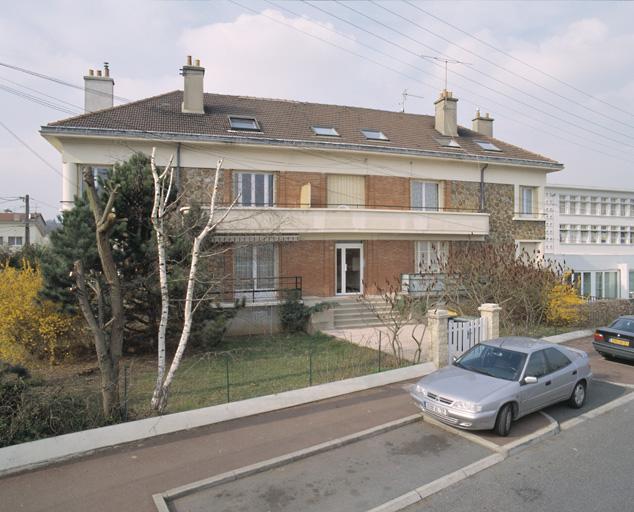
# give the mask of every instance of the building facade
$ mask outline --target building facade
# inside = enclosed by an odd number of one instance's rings
[[[17,250],[22,248],[26,243],[26,214],[17,212],[5,211],[0,214],[0,247],[7,247],[12,250]],[[47,236],[46,223],[41,214],[37,213],[30,213],[29,229],[30,243],[37,245],[45,244],[48,240]]]
[[[190,203],[207,204],[217,159],[222,157],[221,210],[236,202],[214,237],[229,244],[220,271],[232,281],[235,293],[274,301],[280,288],[297,285],[305,298],[375,293],[377,288],[421,271],[434,261],[431,255],[449,251],[453,242],[490,240],[512,242],[529,251],[543,246],[545,235],[544,199],[547,174],[564,168],[559,163],[492,137],[493,119],[476,113],[471,130],[457,125],[457,99],[448,91],[442,91],[434,105],[435,115],[419,115],[362,108],[204,93],[202,87],[203,67],[190,61],[182,68],[185,89],[46,125],[40,133],[62,153],[65,205],[81,192],[81,170],[88,166],[98,172],[128,158],[135,150],[149,155],[155,147],[160,166],[174,156],[178,185]]]
[[[546,231],[545,256],[558,261],[573,272],[573,277],[582,295],[599,299],[614,298],[631,298],[634,294],[634,191],[559,185],[548,185],[546,189]]]

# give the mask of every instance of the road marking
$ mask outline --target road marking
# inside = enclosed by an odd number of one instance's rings
[[[629,393],[627,394],[589,411],[569,420],[564,421],[560,425],[561,430],[567,430],[586,421],[586,420],[594,418],[610,411],[618,407],[634,400],[634,393]]]

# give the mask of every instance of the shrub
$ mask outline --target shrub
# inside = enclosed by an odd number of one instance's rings
[[[312,314],[332,308],[335,304],[327,302],[321,302],[309,307],[304,304],[295,294],[291,294],[282,305],[280,308],[280,320],[284,331],[289,332],[297,332],[306,331],[307,324]]]
[[[39,300],[38,295],[42,287],[42,277],[38,268],[25,261],[20,269],[6,263],[0,270],[0,358],[10,362],[22,362],[30,355],[55,363],[68,354],[71,349],[81,338],[76,317],[58,311],[55,304],[47,300]]]
[[[546,320],[550,325],[565,326],[578,325],[582,316],[579,306],[585,302],[583,298],[579,296],[574,287],[569,284],[562,283],[553,286],[548,295],[548,305],[546,315]]]

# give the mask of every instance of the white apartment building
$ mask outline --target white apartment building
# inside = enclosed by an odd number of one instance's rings
[[[6,211],[0,213],[0,246],[8,247],[17,250],[23,247],[26,242],[25,230],[26,218],[24,213]],[[31,213],[30,218],[30,244],[45,244],[48,240],[47,236],[46,223],[41,214],[37,213]]]
[[[547,185],[545,196],[546,232],[544,251],[546,258],[554,259],[573,271],[573,277],[582,295],[597,298],[627,298],[634,297],[634,190],[620,190],[590,187],[559,185]]]

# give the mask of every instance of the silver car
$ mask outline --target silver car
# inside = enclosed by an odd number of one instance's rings
[[[592,377],[587,354],[582,351],[527,337],[504,337],[478,344],[453,361],[452,365],[423,377],[410,393],[424,413],[440,421],[463,429],[478,430],[493,429],[499,436],[508,436],[512,421],[552,404],[567,400],[572,407],[581,408],[584,404]]]

